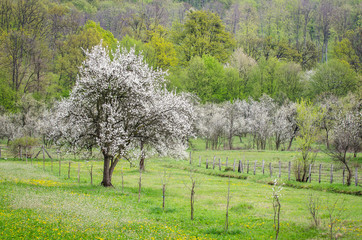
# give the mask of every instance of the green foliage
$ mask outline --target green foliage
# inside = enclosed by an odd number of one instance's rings
[[[187,15],[183,30],[178,38],[180,40],[175,44],[179,46],[179,52],[182,56],[183,64],[185,64],[191,60],[195,56],[201,57],[204,55],[209,55],[215,57],[219,61],[223,63],[227,61],[235,44],[235,42],[231,34],[227,32],[219,16],[214,13],[203,11],[190,11]]]
[[[5,76],[3,79],[0,73],[0,114],[2,110],[7,111],[14,112],[16,109],[16,92],[12,90],[10,86],[6,83]]]
[[[352,45],[348,38],[347,40],[346,38],[341,41],[337,43],[334,47],[334,52],[337,58],[342,61],[348,62],[351,67],[357,72],[359,71],[360,67],[360,63],[359,59],[352,46]]]
[[[20,152],[20,147],[22,150],[22,154],[25,154],[25,147],[30,154],[31,149],[39,144],[39,140],[36,138],[35,138],[28,136],[24,136],[26,137],[17,138],[9,142],[9,149],[14,156],[18,156]]]
[[[184,87],[185,90],[196,94],[200,99],[202,103],[209,102],[222,102],[222,101],[235,99],[241,97],[240,80],[238,73],[235,69],[229,68],[224,68],[224,66],[213,57],[205,54],[202,58],[198,56],[192,58],[189,65],[186,69],[184,74],[179,74],[186,77],[183,81]]]
[[[348,92],[352,92],[356,90],[357,82],[357,77],[356,73],[352,70],[347,62],[343,61],[336,60],[332,60],[325,63],[319,65],[315,73],[312,78],[310,89],[311,93],[309,95],[314,96],[324,93],[331,93],[337,96],[345,96]]]
[[[98,44],[103,39],[103,46],[107,46],[111,48],[111,49],[116,47],[117,41],[114,37],[112,33],[103,29],[100,25],[92,21],[88,21],[83,27],[81,27],[77,33],[70,35],[60,48],[59,55],[56,61],[56,69],[60,76],[59,82],[62,87],[68,90],[74,85],[76,77],[78,73],[78,68],[84,60],[85,58],[83,51],[89,49]]]
[[[254,68],[251,73],[251,79],[247,87],[251,91],[250,93],[252,97],[258,99],[264,94],[266,94],[274,98],[278,92],[279,83],[278,82],[279,80],[278,71],[281,65],[281,64],[278,60],[274,58],[270,58],[269,60],[262,58],[258,63],[257,67]]]
[[[319,107],[314,106],[311,102],[301,99],[297,106],[297,114],[296,119],[298,127],[299,132],[296,140],[298,147],[300,151],[300,156],[297,160],[297,169],[295,169],[297,175],[297,180],[304,182],[308,180],[308,169],[309,165],[314,163],[315,158],[315,154],[313,154],[313,144],[316,142],[320,129],[321,122],[323,118],[324,110]],[[298,173],[298,168],[302,174],[300,176]]]
[[[158,67],[162,69],[168,69],[169,67],[173,67],[177,65],[178,64],[178,60],[176,51],[172,42],[168,41],[164,36],[163,32],[165,32],[165,30],[162,26],[158,26],[155,30],[149,33],[150,37],[150,42],[146,44],[149,45],[151,49],[154,49],[153,54],[154,52],[154,68]]]

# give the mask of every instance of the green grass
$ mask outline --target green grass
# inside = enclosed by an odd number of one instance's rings
[[[138,182],[139,174],[136,168],[130,168],[128,163],[123,162],[117,167],[112,180],[114,188],[104,188],[99,185],[102,175],[102,162],[91,162],[79,161],[81,167],[79,184],[77,176],[78,161],[71,165],[70,179],[68,179],[68,164],[63,159],[60,177],[58,163],[54,162],[52,171],[50,161],[46,160],[44,172],[42,162],[33,161],[33,166],[22,161],[0,160],[0,230],[1,239],[146,239],[270,239],[274,237],[272,203],[270,198],[272,191],[272,186],[266,183],[273,181],[269,176],[234,173],[198,167],[198,155],[201,154],[203,160],[216,154],[225,161],[225,156],[240,158],[240,154],[248,154],[246,158],[253,156],[258,159],[288,161],[290,152],[278,152],[199,151],[193,154],[193,167],[186,161],[167,159],[151,159],[147,161],[147,170],[143,175],[141,200],[138,204]],[[280,239],[328,239],[328,225],[327,206],[339,199],[340,204],[344,199],[344,205],[338,207],[343,213],[337,220],[335,233],[340,233],[344,239],[359,239],[362,234],[362,216],[361,197],[347,194],[340,194],[328,191],[329,184],[291,182],[297,186],[283,188]],[[307,210],[307,196],[312,193],[321,199],[321,209],[322,225],[318,228],[311,227],[311,219]],[[190,191],[188,187],[190,183],[189,172],[190,167],[198,171],[193,175],[197,179],[195,207],[195,221],[190,221]],[[244,176],[248,179],[231,178],[231,195],[229,217],[229,232],[224,232],[227,187],[228,178],[222,177],[227,175]],[[162,191],[161,180],[163,168],[172,174],[167,186],[166,209],[162,211]],[[348,187],[336,184],[331,185],[343,190],[354,189],[361,191],[361,187]],[[93,173],[94,184],[90,186],[90,164],[94,165]],[[124,170],[124,192],[121,188],[121,166]],[[322,186],[318,190],[316,186]]]

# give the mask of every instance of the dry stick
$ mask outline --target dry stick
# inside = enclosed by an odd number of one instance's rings
[[[256,172],[256,165],[257,161],[255,159],[254,165],[254,169],[253,173],[255,176]]]
[[[201,167],[201,156],[199,156],[199,167]]]
[[[264,165],[265,161],[263,159],[262,164],[262,172],[264,176]]]
[[[230,194],[230,177],[229,175],[228,188],[227,203],[226,209],[226,213],[225,228],[225,232],[229,231],[228,230],[228,210],[229,206]]]
[[[355,186],[359,185],[358,184],[358,167],[355,167]]]
[[[343,186],[345,183],[345,166],[343,166],[342,179]]]
[[[124,178],[123,165],[121,168],[121,177],[122,183],[121,181],[122,185],[122,195],[124,192]],[[93,167],[93,166],[94,165],[90,166]]]
[[[291,168],[291,163],[289,160],[288,165],[288,179],[290,182]]]
[[[322,164],[320,164],[319,167],[319,183],[321,183],[321,174]]]
[[[281,178],[281,161],[279,161],[279,178]]]
[[[162,208],[164,211],[165,207],[165,197],[166,185],[164,182],[162,185],[162,191],[163,197]]]
[[[70,179],[70,174],[71,162],[69,160],[68,173],[68,179]]]
[[[78,163],[78,184],[80,184],[80,163]]]
[[[270,161],[269,165],[270,173],[270,177],[272,177],[272,163]]]
[[[142,171],[140,170],[139,185],[139,191],[138,198],[138,202],[140,202],[141,193],[142,179]],[[191,154],[190,155],[191,157]]]
[[[42,147],[43,159],[43,170],[45,170],[45,157],[44,146]]]
[[[310,163],[309,168],[309,181],[311,184],[311,170],[312,166]]]
[[[330,177],[330,182],[332,185],[333,181],[333,164],[331,164]]]
[[[91,180],[91,185],[93,185],[93,164],[91,164],[90,176]],[[123,174],[121,171],[122,175],[122,183],[123,181]],[[123,192],[123,183],[122,185],[122,194]]]
[[[219,157],[219,169],[221,172],[221,159]]]

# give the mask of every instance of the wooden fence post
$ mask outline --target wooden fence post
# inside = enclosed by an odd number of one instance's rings
[[[265,161],[263,159],[262,164],[262,172],[264,176],[264,165]]]
[[[27,152],[27,146],[25,146],[25,153],[26,165],[28,163]]]
[[[332,185],[333,181],[333,164],[331,164],[330,177],[330,182]]]
[[[71,162],[69,160],[68,173],[68,179],[70,179],[70,174]]]
[[[61,160],[59,158],[59,176],[61,176]]]
[[[309,181],[311,184],[311,170],[312,166],[310,163],[309,168]]]
[[[80,163],[78,163],[78,185],[80,182]]]
[[[244,173],[244,167],[242,161],[240,159],[241,172]]]
[[[19,148],[19,160],[22,160],[22,149],[20,145]]]
[[[358,167],[355,167],[355,186],[359,185],[358,184]]]
[[[249,160],[247,160],[247,174],[249,174]]]
[[[234,159],[233,168],[233,172],[235,172],[236,159]]]
[[[93,164],[91,164],[91,169],[90,173],[91,181],[91,185],[93,185]],[[121,172],[122,170],[122,188],[123,186],[123,166]]]
[[[199,167],[201,167],[201,156],[199,156]]]
[[[319,167],[319,183],[321,183],[321,174],[322,164],[320,164]]]
[[[44,146],[42,147],[43,161],[43,170],[45,170],[45,157]]]
[[[281,161],[279,161],[279,178],[281,178]]]
[[[241,160],[239,160],[238,168],[238,172],[241,173]]]
[[[228,166],[228,157],[226,157],[226,167],[225,168],[229,167]]]
[[[208,159],[206,159],[206,169],[208,169]]]
[[[221,159],[219,157],[219,169],[221,172]]]
[[[216,157],[214,155],[213,162],[213,169],[215,169],[215,159]]]
[[[270,161],[269,165],[270,173],[270,177],[272,177],[272,163]]]
[[[189,162],[191,166],[192,163],[192,157],[191,152],[190,150],[189,157]]]
[[[345,166],[343,166],[342,179],[343,186],[345,183]]]
[[[288,179],[290,182],[291,168],[291,163],[289,160],[288,165]]]
[[[257,161],[255,159],[254,165],[254,169],[253,173],[255,176],[256,172],[256,165]]]

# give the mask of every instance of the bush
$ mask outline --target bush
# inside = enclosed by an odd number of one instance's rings
[[[9,145],[10,149],[9,149],[14,156],[19,156],[20,154],[20,148],[22,149],[22,153],[24,156],[27,151],[27,157],[32,157],[32,155],[31,151],[33,147],[38,145],[39,141],[39,139],[27,136],[24,137],[18,138],[17,138],[11,141],[10,141]]]

